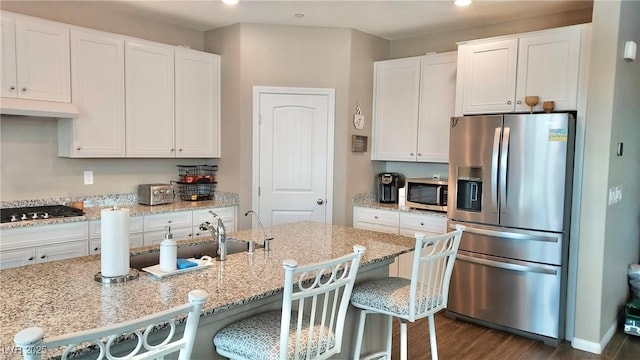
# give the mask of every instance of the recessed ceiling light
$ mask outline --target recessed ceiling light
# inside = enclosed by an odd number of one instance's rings
[[[454,1],[455,5],[456,5],[461,7],[470,5],[472,2],[472,0],[456,0]]]
[[[239,0],[222,0],[222,2],[228,5],[233,5],[237,4]]]

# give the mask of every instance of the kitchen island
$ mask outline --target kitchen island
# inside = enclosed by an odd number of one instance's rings
[[[19,267],[0,271],[0,318],[3,325],[0,331],[0,357],[8,359],[21,359],[13,344],[13,336],[25,327],[40,326],[48,336],[83,330],[136,318],[185,303],[190,290],[200,288],[209,292],[209,298],[202,309],[202,315],[192,359],[207,359],[216,358],[211,340],[216,331],[231,322],[262,311],[280,308],[284,277],[282,261],[289,258],[296,259],[300,265],[321,261],[351,253],[354,245],[358,244],[366,247],[357,281],[388,276],[388,266],[396,256],[413,250],[414,242],[412,238],[344,227],[305,222],[278,226],[267,230],[273,238],[269,252],[257,248],[255,254],[241,253],[229,255],[227,260],[202,269],[165,278],[160,280],[142,271],[138,279],[121,284],[103,285],[94,280],[94,275],[100,271],[100,257],[96,255]],[[353,329],[356,319],[354,308],[348,312],[343,351],[344,359],[351,358]],[[263,233],[255,229],[230,233],[229,238],[262,243]],[[373,344],[375,348],[383,343],[379,333],[366,334],[365,343]],[[46,357],[58,355],[52,348],[45,353]],[[371,324],[381,320],[373,317],[366,320]],[[141,251],[154,251],[151,246]]]

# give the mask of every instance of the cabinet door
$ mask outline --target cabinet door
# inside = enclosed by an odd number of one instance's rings
[[[21,266],[35,264],[36,262],[35,252],[35,248],[27,248],[18,250],[4,251],[0,252],[0,269],[4,269]]]
[[[195,158],[200,157],[209,158],[220,157],[220,57],[216,55],[187,49],[175,49],[175,125],[177,157],[184,157]]]
[[[355,228],[375,231],[393,234],[398,234],[399,219],[399,215],[398,211],[373,209],[360,207],[353,207],[353,227]]]
[[[498,41],[465,45],[458,49],[463,57],[463,71],[462,90],[463,114],[514,112],[514,104],[516,73],[517,51],[517,38]]]
[[[18,87],[18,98],[63,102],[70,102],[70,64],[69,41],[69,31],[67,27],[46,22],[16,18],[15,20],[17,71]]]
[[[416,157],[417,125],[418,121],[420,94],[420,63],[422,57],[409,58],[374,62],[374,80],[372,160],[415,161]]]
[[[158,157],[162,158],[175,157],[174,138],[174,57],[173,48],[166,46],[141,42],[127,41],[125,47],[125,76],[126,98],[126,157]]]
[[[428,55],[423,58],[421,67],[420,104],[417,145],[417,162],[448,162],[449,144],[449,130],[450,118],[454,116],[455,108],[457,56],[457,52],[451,52],[442,54]]]
[[[72,102],[79,107],[79,117],[75,119],[65,119],[59,120],[59,155],[73,157],[124,157],[125,153],[124,54],[124,41],[120,39],[93,32],[78,30],[73,29],[71,33],[72,85]]]
[[[400,213],[400,235],[411,237],[414,237],[416,232],[421,232],[428,236],[434,236],[446,233],[447,218],[444,216],[438,216],[427,213],[423,214],[405,213]]]
[[[555,110],[577,110],[578,77],[580,62],[579,56],[580,52],[580,29],[572,27],[555,31],[548,31],[541,34],[519,37],[516,95],[516,111],[531,111],[523,99],[527,96],[539,96],[539,103],[535,106],[534,111],[542,111],[543,101],[555,101]]]
[[[15,38],[14,17],[4,14],[0,15],[1,36],[0,79],[2,89],[0,93],[2,97],[17,97],[16,59],[15,46]]]
[[[159,230],[155,231],[145,231],[143,235],[143,246],[155,245],[159,245],[164,238],[165,234],[165,230]],[[178,241],[182,240],[191,239],[193,235],[191,226],[187,227],[172,227],[171,231],[174,240]]]
[[[39,263],[60,260],[88,255],[88,240],[80,241],[44,246],[36,248],[36,261]]]
[[[187,227],[191,228],[192,224],[192,211],[182,211],[180,212],[175,212],[143,216],[144,225],[143,227],[145,233],[151,231],[166,231],[166,227],[170,226],[173,233],[173,228],[180,228]]]

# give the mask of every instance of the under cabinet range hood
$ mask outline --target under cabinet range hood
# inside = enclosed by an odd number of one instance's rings
[[[0,100],[0,114],[5,115],[15,115],[40,117],[63,118],[77,118],[79,115],[79,110],[74,104],[68,103],[45,101],[30,100],[24,99],[8,98],[2,97]]]

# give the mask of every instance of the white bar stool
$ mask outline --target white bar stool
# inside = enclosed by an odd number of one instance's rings
[[[446,307],[450,280],[457,252],[464,227],[457,225],[456,230],[440,236],[426,238],[423,233],[415,233],[416,245],[412,268],[411,280],[397,277],[392,277],[368,281],[357,285],[352,292],[351,304],[361,309],[354,355],[354,359],[360,359],[360,355],[366,315],[371,313],[384,314],[388,317],[387,325],[386,348],[384,352],[369,355],[366,359],[380,358],[391,359],[392,325],[392,320],[394,316],[400,320],[401,340],[401,360],[407,360],[407,321],[413,322],[424,317],[428,317],[432,359],[438,359],[434,319],[433,315]]]
[[[231,359],[261,360],[266,359],[326,359],[340,352],[347,309],[362,255],[365,250],[363,246],[355,245],[353,253],[329,261],[297,267],[297,262],[293,260],[285,260],[283,265],[285,270],[284,289],[282,311],[269,311],[231,324],[219,331],[213,340],[217,353]]]

